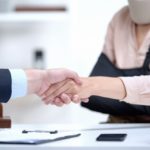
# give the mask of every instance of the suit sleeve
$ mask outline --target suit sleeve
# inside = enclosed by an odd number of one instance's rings
[[[0,69],[0,103],[4,103],[8,102],[9,98],[10,99],[12,91],[11,86],[12,83],[10,71],[7,69]]]

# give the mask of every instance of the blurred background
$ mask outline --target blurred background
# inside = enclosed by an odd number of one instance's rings
[[[54,0],[0,0],[0,68],[55,68],[64,67],[76,71],[81,76],[88,76],[101,52],[105,37],[107,26],[113,15],[122,7],[127,4],[127,0]],[[24,97],[12,100],[7,104],[4,105],[4,111],[5,115],[9,115],[14,123],[89,123],[96,123],[105,121],[107,119],[107,115],[94,112],[87,110],[79,105],[73,104],[59,108],[51,105],[45,106],[38,97],[34,95]]]

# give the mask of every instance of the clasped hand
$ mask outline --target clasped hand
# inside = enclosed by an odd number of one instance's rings
[[[76,103],[80,103],[81,101],[88,102],[88,98],[90,95],[90,93],[88,93],[87,82],[86,78],[81,78],[74,72],[70,70],[64,69],[56,69],[42,70],[38,70],[34,69],[36,70],[25,70],[26,76],[27,74],[28,86],[28,94],[30,94],[34,93],[41,97],[44,103],[47,104],[52,104],[58,106],[63,106],[64,104],[68,104],[72,102]]]
[[[50,86],[50,87],[47,91],[43,93],[42,97],[45,104],[52,104],[59,106],[63,106],[65,104],[69,104],[70,102],[79,103],[82,101],[84,102],[88,102],[89,101],[88,98],[90,95],[89,93],[88,95],[88,90],[85,85],[85,80],[84,78],[80,78],[81,84],[76,83],[75,81],[71,79],[67,79],[58,83],[56,83]]]

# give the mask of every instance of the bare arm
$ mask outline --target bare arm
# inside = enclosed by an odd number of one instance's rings
[[[110,77],[91,77],[87,78],[84,78],[82,79],[85,84],[87,84],[87,88],[86,90],[90,89],[91,93],[89,93],[90,95],[88,96],[95,95],[105,97],[117,99],[123,99],[126,95],[126,91],[123,83],[121,79],[120,78]],[[85,85],[83,84],[83,89]],[[88,86],[89,84],[89,88]]]
[[[77,85],[71,80],[64,81],[51,87],[45,94],[46,96],[45,101],[48,105],[49,101],[51,103],[56,97],[61,95],[63,93],[70,94],[68,95],[73,95],[77,94],[79,96],[78,101],[79,102],[88,98],[93,95],[117,99],[123,99],[126,95],[126,91],[123,83],[121,79],[120,78],[104,77],[88,77],[84,78],[81,78],[82,84],[83,85]],[[72,97],[73,101],[75,100]]]

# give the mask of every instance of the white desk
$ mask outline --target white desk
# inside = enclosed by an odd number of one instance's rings
[[[33,130],[37,129],[42,130],[49,130],[58,129],[58,132],[63,132],[67,134],[71,133],[65,130],[73,130],[77,133],[81,133],[81,136],[75,138],[63,140],[64,141],[59,141],[51,143],[44,144],[33,146],[35,145],[0,145],[0,150],[86,150],[134,150],[142,150],[150,150],[150,124],[103,124],[99,125],[13,125],[12,130],[19,132],[20,132],[25,129],[29,130]],[[96,138],[100,133],[126,133],[128,134],[126,140],[123,142],[98,142],[97,143]],[[90,130],[79,130],[81,129],[92,129]],[[5,131],[0,131],[0,137],[2,132],[4,132]],[[40,133],[35,133],[38,134],[42,134]]]

